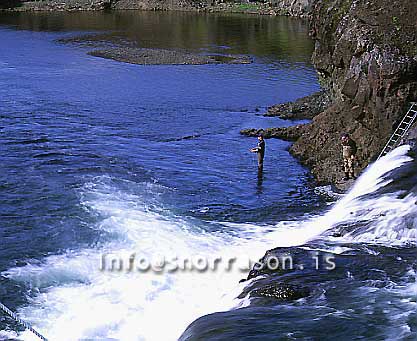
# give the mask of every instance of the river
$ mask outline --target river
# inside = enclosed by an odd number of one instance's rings
[[[257,142],[238,133],[243,128],[291,125],[295,123],[261,116],[268,106],[311,94],[321,88],[310,60],[313,48],[305,22],[288,18],[258,16],[126,11],[85,13],[0,13],[0,164],[1,221],[0,232],[0,300],[51,340],[104,339],[137,340],[173,340],[179,338],[190,323],[203,315],[202,324],[189,328],[182,338],[249,339],[326,339],[329,331],[343,339],[362,337],[378,339],[396,336],[415,336],[415,262],[412,257],[415,237],[413,192],[401,178],[392,189],[379,181],[385,174],[371,172],[361,186],[343,202],[330,204],[314,190],[308,171],[288,153],[288,142],[268,139],[264,170],[259,176],[254,155],[248,152]],[[381,278],[364,280],[365,266],[356,275],[340,266],[337,273],[345,279],[326,279],[309,298],[287,303],[236,298],[247,285],[238,281],[247,276],[247,270],[218,271],[107,271],[100,268],[105,257],[137,255],[150,260],[173,256],[182,257],[257,259],[273,247],[299,245],[318,239],[309,247],[341,253],[337,250],[355,250],[393,254],[403,260],[394,275],[394,265],[376,262]],[[199,53],[243,55],[251,57],[252,64],[180,65],[133,65],[87,55],[96,45],[116,43],[147,48],[177,49]],[[6,318],[0,319],[1,337],[31,339],[32,335]],[[409,231],[386,232],[394,223],[401,227],[402,221],[391,220],[387,226],[374,217],[403,211]],[[382,165],[387,171],[413,164],[402,149]],[[348,236],[337,238],[325,233],[341,224],[350,227]],[[81,43],[62,43],[68,37],[90,36]],[[377,234],[365,221],[380,223]],[[373,194],[368,201],[362,201],[363,194]],[[351,252],[361,266],[361,257]],[[373,209],[363,212],[364,203]],[[386,244],[375,246],[375,239]]]

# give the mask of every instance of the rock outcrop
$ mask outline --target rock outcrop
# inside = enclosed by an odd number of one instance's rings
[[[221,55],[204,55],[180,51],[160,49],[150,49],[127,47],[114,47],[106,49],[96,50],[87,53],[93,56],[134,64],[149,65],[192,65],[215,64],[250,64],[251,62],[250,58],[243,56]]]
[[[271,4],[278,9],[279,14],[283,15],[287,15],[297,17],[307,17],[311,13],[312,7],[314,0],[271,0]]]
[[[363,168],[376,157],[409,106],[409,102],[417,100],[417,22],[415,1],[407,0],[396,2],[385,0],[370,0],[365,2],[357,0],[316,0],[311,15],[311,35],[316,40],[313,62],[320,76],[323,86],[330,91],[332,102],[328,108],[314,118],[311,124],[303,127],[303,132],[290,149],[291,153],[300,159],[302,163],[309,167],[319,183],[335,183],[341,175],[340,135],[345,132],[350,133],[358,145],[359,170]],[[278,134],[272,137],[286,136],[281,127]],[[294,135],[292,127],[286,135]]]
[[[241,131],[241,134],[248,136],[253,137],[259,136],[260,134],[264,136],[264,138],[278,138],[284,140],[293,142],[298,140],[306,131],[307,125],[305,124],[295,125],[295,126],[275,128],[259,129],[246,129]]]
[[[320,91],[308,96],[299,99],[293,102],[289,102],[272,106],[268,108],[268,111],[263,115],[265,116],[272,117],[276,116],[282,119],[312,119],[318,114],[322,112],[327,109],[330,104],[330,97],[327,91]]]
[[[336,0],[330,1],[320,0],[315,3],[311,21],[311,31],[316,43],[313,61],[325,85],[331,91],[333,103],[327,110],[315,117],[304,133],[291,148],[291,152],[309,166],[319,182],[335,182],[339,176],[340,152],[339,141],[340,133],[349,132],[359,145],[358,157],[362,169],[379,153],[395,126],[404,114],[410,101],[417,99],[417,25],[415,13],[415,2],[411,0],[396,2],[385,0],[358,1],[346,0]]]

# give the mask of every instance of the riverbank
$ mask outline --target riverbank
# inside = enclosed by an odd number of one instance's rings
[[[298,0],[294,1],[286,0],[281,0],[273,3],[249,2],[221,2],[209,0],[196,1],[186,0],[167,1],[159,0],[145,0],[141,1],[135,0],[64,0],[60,1],[54,0],[36,1],[14,0],[9,0],[0,5],[0,9],[11,11],[79,11],[116,10],[141,10],[164,11],[192,11],[216,13],[238,13],[264,15],[284,15],[303,18],[307,18],[311,11],[311,0]]]

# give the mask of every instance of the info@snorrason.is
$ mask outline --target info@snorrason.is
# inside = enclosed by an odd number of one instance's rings
[[[230,256],[211,256],[199,255],[185,256],[171,255],[167,256],[163,255],[155,255],[151,256],[142,254],[135,252],[122,254],[108,253],[101,255],[99,267],[100,271],[115,272],[153,272],[158,273],[167,272],[171,273],[180,272],[211,272],[222,271],[229,272],[237,270],[243,273],[251,270],[260,271],[299,270],[325,270],[330,271],[336,269],[337,264],[335,255],[327,252],[310,252],[307,258],[300,261],[294,259],[292,255],[269,255],[261,260],[254,260],[249,257],[243,256],[236,257]]]

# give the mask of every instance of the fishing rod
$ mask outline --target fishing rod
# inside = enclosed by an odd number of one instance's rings
[[[44,341],[48,341],[47,339],[38,332],[28,323],[19,318],[16,314],[3,304],[0,301],[0,309],[9,316],[17,322],[23,326],[34,334],[39,338]]]

